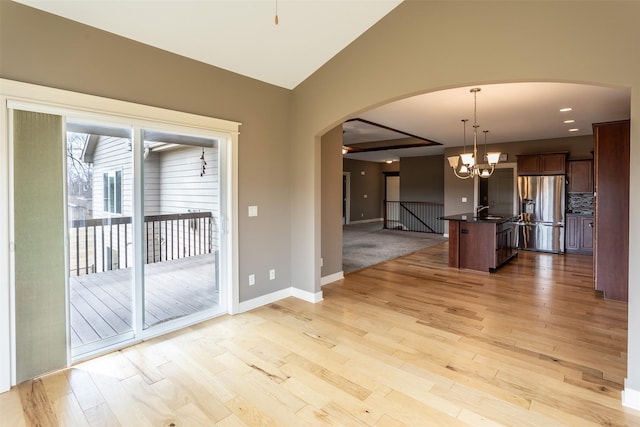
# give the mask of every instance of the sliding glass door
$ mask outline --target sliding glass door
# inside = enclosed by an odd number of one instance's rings
[[[133,126],[116,126],[106,123],[68,119],[66,139],[70,338],[73,358],[98,352],[127,340],[136,339],[177,327],[222,311],[220,295],[221,215],[220,143],[216,138]]]
[[[133,181],[132,132],[131,128],[75,121],[68,121],[66,142],[69,269],[69,308],[71,349],[74,356],[92,352],[134,337],[133,317],[134,309],[134,286]]]
[[[144,174],[144,317],[144,329],[176,319],[215,308],[219,304],[220,204],[219,153],[217,140],[209,138],[197,137],[154,130],[144,130],[143,164]]]

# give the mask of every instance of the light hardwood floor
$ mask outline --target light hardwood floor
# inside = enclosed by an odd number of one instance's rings
[[[200,425],[243,426],[362,425],[401,426],[510,425],[514,426],[591,425],[626,426],[640,425],[640,413],[621,406],[621,392],[626,370],[627,304],[600,299],[592,289],[591,258],[573,255],[560,256],[526,252],[493,275],[448,269],[446,243],[351,274],[342,280],[323,287],[325,301],[315,305],[291,298],[236,316],[226,316],[24,383],[0,397],[1,425],[80,426],[185,426]]]

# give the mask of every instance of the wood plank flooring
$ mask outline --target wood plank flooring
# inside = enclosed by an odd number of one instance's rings
[[[315,305],[291,298],[236,316],[225,316],[95,359],[23,384],[0,396],[2,425],[25,426],[303,426],[330,425],[353,426],[498,426],[640,426],[640,413],[621,406],[621,392],[626,370],[627,304],[600,299],[593,290],[591,257],[524,252],[493,275],[447,268],[447,243],[349,274],[342,280],[323,287],[325,300]]]
[[[72,348],[76,349],[84,345],[115,336],[132,330],[132,269],[128,268],[72,277],[70,279],[70,310]],[[205,254],[145,265],[145,328],[150,326],[216,306],[219,302],[219,296],[216,280],[214,254]]]

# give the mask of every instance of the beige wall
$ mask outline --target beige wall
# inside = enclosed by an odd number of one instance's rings
[[[443,156],[438,155],[436,156],[426,156],[401,158],[400,163],[401,170],[400,177],[400,197],[402,201],[411,201],[440,203],[444,203],[444,169]]]
[[[631,157],[637,162],[640,157],[640,114],[640,57],[637,52],[640,29],[636,22],[640,12],[640,2],[610,2],[468,1],[405,1],[366,33],[350,45],[294,90],[292,117],[292,171],[294,180],[292,206],[292,232],[297,238],[292,244],[292,281],[299,287],[312,290],[319,289],[320,221],[315,213],[321,204],[320,194],[317,190],[320,180],[318,148],[320,136],[348,117],[376,106],[411,95],[453,87],[505,82],[534,81],[578,82],[627,87],[632,91],[632,114]],[[640,265],[632,262],[630,268],[629,367],[627,387],[640,393]],[[630,258],[640,259],[640,222],[631,222]],[[631,211],[640,210],[640,187],[632,187]],[[640,182],[640,170],[633,169],[631,182]],[[455,192],[464,193],[464,186],[457,182]]]
[[[376,220],[382,218],[382,207],[384,195],[384,181],[382,163],[364,161],[345,158],[343,162],[343,171],[350,172],[351,176],[350,183],[350,204],[351,206],[349,222]]]
[[[342,271],[342,176],[342,123],[323,136],[322,141],[321,165],[322,169],[322,226],[323,234],[321,255],[323,259],[323,264],[321,273],[322,277],[337,273]]]
[[[240,302],[291,286],[290,263],[290,188],[289,119],[291,91],[270,85],[194,61],[12,2],[1,0],[0,5],[0,77],[25,82],[241,122],[239,142],[239,196]],[[248,205],[258,205],[259,217],[247,218]],[[268,271],[271,267],[277,270],[276,281],[268,281]],[[256,286],[249,287],[247,281],[248,274],[256,274]],[[42,182],[54,182],[57,178],[43,177]]]

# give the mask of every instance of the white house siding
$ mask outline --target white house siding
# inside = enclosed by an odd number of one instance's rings
[[[160,167],[162,171],[161,200],[161,213],[182,213],[192,211],[212,211],[215,217],[219,217],[219,184],[218,169],[219,169],[217,148],[204,148],[204,153],[206,164],[205,174],[201,176],[201,165],[202,147],[184,147],[162,153],[160,160]]]
[[[161,154],[150,151],[149,153],[144,161],[144,215],[157,215],[162,214],[160,198],[161,178],[161,166],[160,164]]]
[[[93,209],[93,219],[102,218],[130,218],[132,214],[132,187],[133,173],[132,152],[130,148],[130,140],[125,138],[102,136],[98,140],[93,157],[92,205]],[[84,227],[77,229],[70,229],[70,269],[72,275],[76,275],[104,271],[115,268],[131,267],[133,258],[132,249],[132,228],[131,223],[118,226],[106,227]],[[122,171],[122,212],[118,214],[104,211],[103,174],[118,171]]]
[[[100,137],[93,156],[94,173],[93,178],[93,212],[94,218],[100,218],[116,216],[131,216],[132,212],[132,189],[133,171],[132,152],[130,149],[130,140],[122,138],[102,136]],[[122,200],[122,214],[112,214],[108,212],[104,212],[103,205],[103,174],[106,172],[116,171],[121,169],[123,173],[122,185],[123,189]]]
[[[160,184],[159,188],[160,214],[176,214],[200,212],[211,212],[212,216],[211,222],[200,220],[195,220],[175,223],[173,232],[167,230],[167,236],[159,236],[166,230],[156,231],[156,243],[160,241],[168,243],[165,250],[179,252],[183,255],[194,254],[211,251],[216,251],[219,247],[219,227],[220,207],[219,200],[220,192],[218,151],[217,147],[208,147],[203,149],[206,163],[204,173],[202,175],[202,147],[183,146],[173,149],[160,152]],[[185,226],[187,233],[185,238]]]

